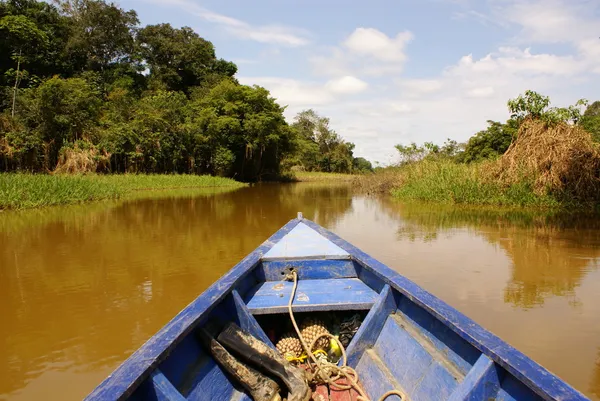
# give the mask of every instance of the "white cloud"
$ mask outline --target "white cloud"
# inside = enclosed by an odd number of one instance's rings
[[[414,112],[415,110],[410,104],[406,103],[391,103],[390,106],[390,111],[402,114],[406,114]]]
[[[272,77],[238,77],[239,82],[246,85],[258,85],[264,87],[270,91],[272,96],[276,98],[281,105],[289,105],[292,111],[296,111],[303,107],[310,107],[322,105],[330,103],[334,100],[333,94],[322,85],[312,82],[308,82],[292,79]]]
[[[362,92],[368,88],[368,84],[365,82],[355,77],[351,76],[344,76],[337,79],[333,79],[327,82],[325,86],[327,89],[334,93],[341,94],[354,94]]]
[[[541,74],[559,76],[564,75],[568,76],[582,72],[587,68],[585,60],[572,56],[574,55],[559,56],[551,54],[532,54],[530,49],[525,49],[502,47],[497,52],[491,53],[476,61],[471,54],[461,58],[458,64],[447,69],[446,73],[450,75],[466,77],[473,74],[482,73],[486,73],[491,75],[498,74],[502,74],[507,72],[514,73],[534,75]]]
[[[348,49],[351,53],[362,56],[371,56],[378,60],[385,62],[402,62],[406,60],[405,50],[406,44],[413,39],[412,33],[407,31],[398,33],[395,38],[391,38],[374,28],[358,28],[344,41],[343,46]]]
[[[550,43],[573,42],[592,37],[598,38],[598,21],[591,17],[600,3],[588,1],[578,2],[571,0],[510,0],[504,2],[497,10],[496,16],[505,19],[509,22],[517,25],[522,29],[517,38],[521,41],[537,43]]]
[[[209,22],[219,25],[228,33],[240,39],[247,40],[252,40],[257,42],[294,47],[306,45],[310,42],[306,31],[301,29],[274,24],[270,25],[253,25],[241,20],[211,11],[197,4],[192,0],[169,0],[169,6],[176,6]],[[143,0],[152,3],[163,5],[165,1],[159,0]]]
[[[396,83],[403,89],[403,93],[407,95],[412,95],[417,96],[419,95],[430,94],[440,91],[443,87],[443,83],[437,79],[412,79],[408,80],[396,80]]]
[[[489,86],[485,87],[479,87],[471,89],[467,91],[467,96],[471,98],[484,98],[491,97],[494,93],[495,92],[493,87]]]
[[[407,31],[401,32],[394,37],[388,37],[385,33],[373,28],[365,28],[361,27],[352,32],[339,46],[327,49],[326,54],[316,55],[310,58],[315,74],[333,76],[359,74],[373,76],[380,76],[390,74],[399,75],[407,59],[406,52],[406,46],[413,38],[413,34]]]

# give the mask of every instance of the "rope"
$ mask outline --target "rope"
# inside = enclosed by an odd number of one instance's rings
[[[314,339],[309,347],[304,339],[298,326],[293,313],[292,306],[298,283],[297,271],[293,270],[288,277],[293,279],[293,287],[288,304],[288,310],[293,326],[308,357],[307,362],[311,371],[311,376],[309,380],[310,384],[326,384],[337,390],[346,390],[353,389],[358,392],[357,401],[371,401],[358,384],[358,374],[354,369],[347,365],[347,357],[345,349],[339,340],[330,334],[323,334]],[[334,364],[322,359],[318,359],[311,351],[318,340],[323,337],[327,337],[336,341],[341,349],[343,362],[341,366]],[[383,401],[392,395],[398,395],[403,401],[406,397],[397,390],[391,390],[382,395],[379,401]],[[345,378],[349,384],[340,384],[335,382],[341,378]],[[312,362],[315,366],[310,366]]]

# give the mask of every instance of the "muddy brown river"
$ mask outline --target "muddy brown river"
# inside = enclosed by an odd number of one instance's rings
[[[390,199],[367,198],[353,194],[346,185],[303,184],[259,185],[231,192],[187,191],[160,194],[155,198],[26,211],[0,213],[0,400],[80,400],[121,362],[214,281],[300,211],[404,275],[453,306],[551,370],[595,401],[600,398],[600,217],[592,216],[398,203]]]

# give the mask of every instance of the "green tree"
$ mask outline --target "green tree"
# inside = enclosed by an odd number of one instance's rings
[[[527,90],[524,95],[520,95],[516,98],[508,101],[508,107],[511,114],[511,118],[521,121],[526,118],[540,119],[550,124],[554,124],[562,122],[571,123],[577,123],[581,118],[581,107],[587,105],[587,101],[583,99],[578,100],[575,105],[572,105],[565,108],[550,107],[551,103],[549,97],[540,94],[534,91]]]
[[[469,139],[463,152],[458,158],[458,160],[467,163],[481,161],[487,159],[492,159],[500,156],[505,153],[517,135],[520,122],[515,118],[511,118],[504,124],[494,121],[488,120],[488,128],[477,133]]]
[[[45,144],[47,151],[47,156],[44,162],[46,168],[51,169],[56,165],[58,154],[63,145],[72,143],[79,139],[88,139],[92,140],[98,125],[101,105],[101,99],[98,92],[85,80],[78,78],[61,79],[57,76],[42,83],[39,87],[25,90],[18,106],[21,112],[20,119],[28,129],[37,134]]]
[[[296,156],[295,161],[304,169],[308,171],[319,171],[328,172],[351,173],[353,166],[353,154],[354,144],[346,142],[334,131],[330,127],[330,120],[320,115],[312,109],[308,109],[298,113],[292,126],[296,135],[295,145],[296,151]]]
[[[26,40],[26,45],[22,47],[23,54],[26,59],[26,68],[30,72],[29,79],[21,83],[30,86],[38,84],[36,77],[45,78],[58,74],[65,76],[70,75],[72,59],[65,53],[65,47],[70,32],[68,18],[60,15],[56,7],[44,2],[32,0],[7,0],[0,3],[0,19],[8,16],[23,17],[34,24],[36,28],[45,36],[44,40]],[[0,84],[5,86],[6,82],[1,73],[14,68],[13,55],[19,53],[18,44],[13,41],[10,35],[0,34]]]
[[[586,130],[591,133],[592,137],[595,142],[600,142],[600,101],[596,101],[587,108],[582,117],[580,121],[580,125]]]
[[[399,153],[400,157],[400,163],[410,163],[418,161],[425,157],[427,153],[427,149],[423,146],[419,146],[413,141],[410,145],[405,145],[399,144],[394,146]]]
[[[362,157],[355,157],[353,161],[353,169],[355,172],[362,173],[372,172],[373,171],[373,167],[370,161]]]
[[[173,90],[189,91],[189,88],[202,85],[205,81],[210,81],[214,85],[224,77],[232,77],[237,71],[236,64],[215,58],[215,51],[212,43],[202,38],[190,28],[186,27],[179,29],[175,29],[169,24],[148,25],[139,30],[138,37],[141,55],[150,69],[152,84],[156,87]]]
[[[204,97],[192,102],[188,122],[197,147],[195,154],[198,162],[211,172],[229,175],[244,180],[258,180],[278,176],[281,161],[291,149],[291,131],[285,120],[282,107],[277,104],[266,89],[257,86],[251,87],[238,84],[231,80],[223,80]]]
[[[28,55],[46,46],[48,41],[46,34],[38,28],[35,23],[28,18],[22,15],[8,15],[0,18],[0,32],[3,36],[4,40],[8,42],[8,47],[12,49],[12,58],[16,65],[16,69],[10,69],[4,74],[10,76],[14,82],[12,96],[11,114],[14,118],[17,92],[23,77],[27,75],[27,71],[23,70],[22,66],[27,60]]]
[[[64,15],[69,17],[71,31],[67,46],[70,56],[78,59],[83,67],[92,70],[103,70],[112,64],[117,64],[123,60],[131,58],[134,51],[134,31],[139,22],[136,12],[132,10],[126,11],[113,4],[98,0],[55,0]]]

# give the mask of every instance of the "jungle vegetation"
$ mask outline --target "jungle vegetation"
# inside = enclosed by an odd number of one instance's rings
[[[245,181],[276,179],[286,170],[294,168],[306,171],[349,173],[371,170],[371,165],[366,159],[353,157],[353,143],[347,142],[329,126],[329,120],[312,110],[302,111],[291,125],[285,121],[283,108],[263,87],[241,85],[235,78],[237,67],[234,63],[217,57],[214,45],[188,27],[176,28],[167,23],[141,26],[135,11],[122,9],[115,4],[99,0],[56,0],[52,3],[33,0],[1,0],[0,5],[0,171],[15,172],[181,173],[219,175]]]

